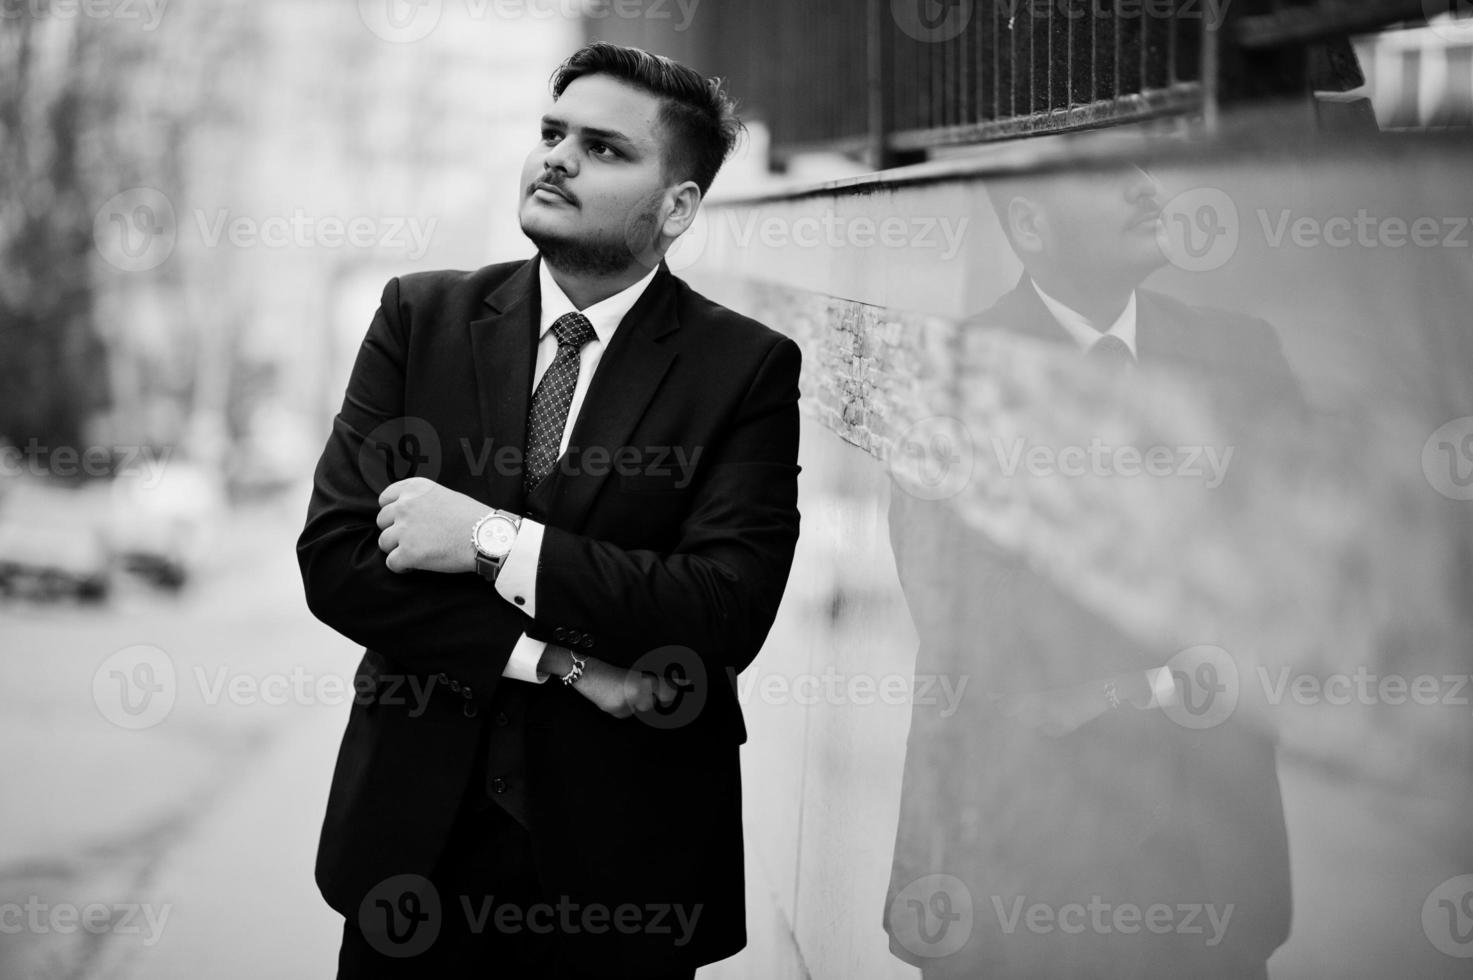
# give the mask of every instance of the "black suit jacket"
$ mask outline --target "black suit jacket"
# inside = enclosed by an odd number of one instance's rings
[[[971,528],[946,501],[919,500],[892,483],[889,529],[902,587],[920,638],[916,673],[974,679],[959,708],[947,716],[942,705],[917,705],[913,711],[886,922],[894,953],[941,976],[1093,977],[1249,976],[1287,936],[1290,922],[1289,866],[1273,734],[1237,713],[1217,728],[1197,731],[1177,726],[1160,710],[1107,712],[1068,735],[1051,739],[1001,715],[983,689],[1017,694],[1068,686],[1130,670],[1160,667],[1176,650],[1146,650],[1022,559]],[[1164,295],[1137,291],[1137,350],[1142,371],[1169,370],[1191,381],[1228,425],[1251,410],[1302,411],[1299,391],[1269,324],[1237,313],[1193,308]],[[1005,929],[1019,898],[1058,910],[1097,897],[1114,905],[1205,903],[1234,907],[1224,940],[1208,949],[1201,934],[1031,931],[1024,921]],[[1026,277],[996,304],[963,324],[965,330],[1001,330],[1075,349],[1075,341],[1050,314]],[[933,874],[952,875],[952,908],[970,899],[974,915],[966,945],[944,957],[928,958],[940,945],[916,940],[944,936],[936,905],[914,905],[906,887]]]
[[[431,873],[464,793],[476,791],[477,740],[496,737],[492,706],[503,669],[520,633],[570,646],[626,668],[657,647],[686,647],[701,708],[685,725],[661,728],[636,718],[616,720],[556,681],[526,688],[526,770],[535,854],[546,895],[583,904],[676,903],[700,910],[694,938],[676,948],[670,935],[581,934],[578,960],[683,967],[724,957],[744,944],[738,752],[746,734],[730,678],[754,659],[775,617],[797,540],[798,348],[792,341],[695,293],[663,265],[605,350],[571,435],[566,469],[524,501],[520,461],[534,370],[539,310],[537,259],[462,272],[419,273],[390,281],[362,346],[322,458],[298,551],[309,607],[323,622],[366,647],[328,804],[317,868],[320,890],[337,910],[352,917],[374,886],[395,875]],[[535,621],[475,574],[391,573],[377,545],[377,499],[384,486],[418,468],[420,476],[546,524],[536,586]]]

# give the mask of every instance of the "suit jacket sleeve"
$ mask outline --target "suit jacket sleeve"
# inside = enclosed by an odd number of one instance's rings
[[[395,477],[371,446],[365,453],[365,440],[381,426],[402,417],[409,327],[399,305],[399,280],[388,284],[355,362],[342,406],[316,470],[306,524],[296,546],[308,605],[317,618],[349,638],[389,658],[405,670],[425,674],[444,672],[475,686],[482,698],[489,698],[516,641],[531,621],[488,589],[479,577],[416,571],[404,574],[390,572],[378,547],[378,496]]]
[[[544,534],[537,580],[537,621],[590,632],[601,639],[594,654],[626,668],[650,649],[675,645],[691,648],[708,669],[741,671],[755,658],[774,619],[787,579],[798,534],[797,466],[800,350],[793,341],[781,337],[763,357],[736,412],[706,451],[690,509],[681,525],[677,545],[667,553],[622,548],[548,525]]]

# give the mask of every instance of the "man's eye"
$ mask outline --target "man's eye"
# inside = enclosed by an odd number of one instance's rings
[[[561,134],[555,131],[549,130],[542,130],[542,142],[549,144],[554,143],[561,139]]]
[[[613,148],[602,142],[590,143],[590,152],[596,156],[607,157],[615,157],[619,154]]]

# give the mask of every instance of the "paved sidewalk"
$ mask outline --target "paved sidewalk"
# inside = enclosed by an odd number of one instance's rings
[[[194,833],[179,842],[162,862],[144,900],[170,912],[160,940],[150,949],[131,938],[114,937],[90,974],[96,980],[285,980],[332,977],[342,920],[319,897],[312,875],[317,836],[338,741],[347,713],[343,711],[315,711],[281,734],[271,751],[245,771],[233,791],[220,796],[211,812],[201,817]]]

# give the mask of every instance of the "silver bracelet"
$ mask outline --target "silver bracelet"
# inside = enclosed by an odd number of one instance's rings
[[[1105,698],[1111,709],[1119,709],[1122,703],[1118,690],[1118,686],[1114,680],[1107,680],[1104,685],[1104,692]]]
[[[564,685],[571,686],[582,676],[587,660],[570,651],[569,651],[572,662],[572,666],[566,675],[562,676],[561,680]]]

